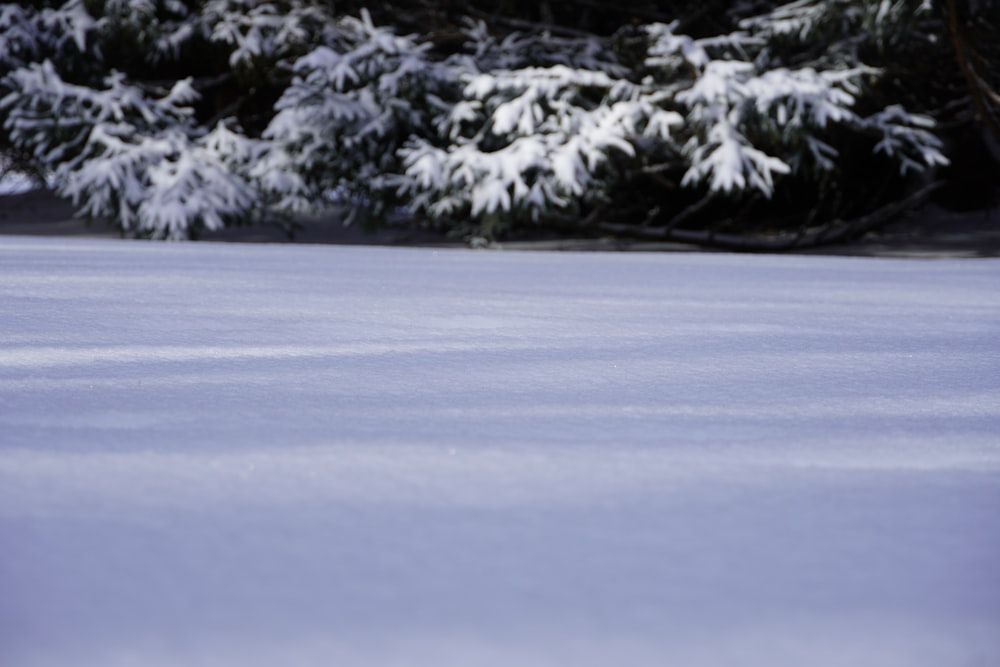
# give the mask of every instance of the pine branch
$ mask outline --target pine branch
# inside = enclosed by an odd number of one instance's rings
[[[722,221],[708,229],[676,229],[670,223],[660,227],[645,227],[639,224],[598,222],[591,226],[593,230],[611,235],[645,241],[676,242],[736,251],[763,252],[778,252],[825,246],[843,242],[872,231],[891,222],[899,216],[925,202],[931,194],[944,184],[940,180],[929,184],[903,199],[886,205],[861,217],[849,221],[835,220],[815,229],[801,229],[794,233],[775,235],[764,235],[720,233],[715,230],[727,221]]]
[[[563,35],[568,37],[589,38],[596,36],[591,32],[553,23],[539,22],[511,17],[499,16],[482,11],[473,9],[468,13],[471,15],[494,24],[502,24],[515,29],[537,32],[546,32],[556,35]]]
[[[978,117],[998,141],[1000,141],[1000,124],[990,106],[991,103],[1000,106],[1000,98],[997,94],[976,71],[972,61],[977,55],[961,23],[957,0],[946,0],[949,30],[950,35],[957,60]]]

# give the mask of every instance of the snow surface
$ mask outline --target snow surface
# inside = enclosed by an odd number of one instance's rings
[[[9,167],[0,155],[0,196],[25,193],[37,188],[37,185],[29,175],[14,171],[8,171]]]
[[[899,260],[786,256],[500,253],[455,250],[151,243],[7,237],[0,240],[0,660],[5,667],[539,666],[984,667],[1000,664],[1000,265],[1000,260]]]

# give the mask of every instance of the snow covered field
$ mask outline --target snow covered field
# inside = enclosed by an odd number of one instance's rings
[[[1000,661],[1000,260],[906,260],[721,255],[492,253],[360,247],[174,244],[8,237],[0,239],[0,660],[5,667],[589,666],[766,667],[990,667]]]

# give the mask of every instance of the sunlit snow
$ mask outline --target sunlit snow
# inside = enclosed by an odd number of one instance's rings
[[[974,667],[1000,663],[1000,271],[999,260],[903,260],[706,254],[484,253],[463,250],[168,244],[8,237],[0,241],[0,660],[5,667],[387,666]]]

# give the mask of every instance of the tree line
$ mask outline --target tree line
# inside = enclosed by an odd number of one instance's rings
[[[836,242],[858,236],[932,200],[951,207],[985,208],[996,195],[1000,162],[1000,17],[995,3],[982,0],[824,0],[655,3],[638,0],[565,2],[413,0],[362,3],[315,0],[72,0],[8,3],[0,7],[0,153],[5,168],[33,174],[93,220],[113,224],[126,236],[181,239],[229,225],[277,222],[291,228],[297,214],[335,205],[348,211],[348,223],[375,225],[400,211],[410,224],[438,227],[474,244],[540,229],[575,235],[608,235],[752,249],[782,249]]]

